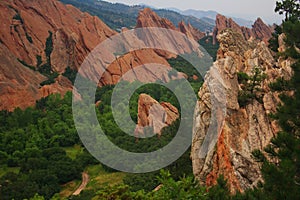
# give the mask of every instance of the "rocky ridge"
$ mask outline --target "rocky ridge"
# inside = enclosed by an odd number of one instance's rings
[[[243,191],[256,185],[261,179],[260,165],[253,158],[251,153],[255,150],[263,150],[269,143],[271,139],[279,130],[278,124],[270,119],[269,114],[276,112],[276,107],[280,101],[278,92],[272,92],[269,86],[270,83],[275,82],[277,78],[281,77],[288,79],[292,77],[291,61],[281,59],[275,60],[264,42],[253,42],[246,41],[241,33],[230,29],[225,29],[219,33],[217,38],[220,43],[220,47],[216,61],[213,68],[205,77],[205,83],[198,93],[199,100],[195,111],[192,150],[191,154],[193,165],[193,171],[195,176],[201,183],[210,186],[215,184],[218,177],[222,174],[228,181],[231,192]],[[260,100],[255,98],[245,105],[241,105],[238,100],[242,90],[243,86],[238,79],[238,73],[246,73],[251,76],[254,68],[258,68],[268,77],[260,83]],[[224,121],[219,121],[215,132],[218,136],[215,147],[209,150],[205,156],[201,158],[201,147],[211,123],[210,120],[213,114],[218,119],[218,112],[213,112],[213,105],[210,100],[214,99],[214,103],[223,102],[226,96],[226,110]],[[219,82],[219,76],[223,81],[221,84],[225,87],[224,95],[215,92],[217,88],[212,88],[213,93],[210,90],[210,83]],[[213,73],[213,69],[218,73]]]
[[[233,29],[234,30],[239,33],[247,40],[251,38],[253,39],[257,39],[263,41],[264,41],[267,45],[269,40],[272,36],[273,28],[267,25],[263,22],[261,18],[258,18],[252,26],[252,28],[248,28],[243,26],[239,26],[235,21],[230,18],[226,18],[225,16],[218,14],[216,17],[216,25],[213,32],[213,39],[214,39],[213,43],[216,44],[217,40],[217,35],[223,30],[227,28]]]
[[[202,32],[195,28],[190,24],[186,25],[183,20],[178,24],[178,28],[169,20],[168,19],[159,17],[156,13],[149,8],[146,8],[140,12],[137,20],[137,24],[136,28],[151,27],[156,27],[169,29],[174,30],[176,30],[185,34],[190,38],[196,40],[194,41],[198,41],[202,38],[205,37],[205,33]]]

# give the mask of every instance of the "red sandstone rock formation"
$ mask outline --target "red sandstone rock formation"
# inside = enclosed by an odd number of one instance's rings
[[[111,29],[98,18],[82,12],[78,9],[70,5],[65,5],[56,0],[45,1],[41,0],[30,1],[24,0],[9,0],[0,2],[0,40],[2,61],[8,60],[0,66],[1,72],[1,96],[0,109],[7,109],[11,110],[18,106],[24,108],[30,105],[34,105],[35,101],[40,98],[56,92],[63,94],[67,91],[73,88],[66,79],[60,76],[54,84],[48,85],[41,88],[38,84],[48,79],[36,71],[32,70],[17,62],[17,58],[36,69],[39,55],[42,61],[39,65],[45,64],[47,60],[45,51],[47,38],[52,34],[53,50],[50,57],[51,61],[52,70],[60,74],[64,72],[66,67],[69,66],[73,69],[78,69],[86,57],[98,44],[117,33]],[[115,84],[119,81],[120,77],[128,71],[138,66],[148,63],[157,63],[165,66],[170,67],[165,58],[169,58],[173,56],[172,54],[160,51],[155,51],[151,49],[143,49],[136,52],[131,52],[121,57],[111,64],[100,81],[100,85]],[[156,14],[146,9],[140,13],[137,27],[149,27],[151,24],[157,27],[162,27],[170,29],[177,29],[168,20],[164,19],[158,18]],[[124,38],[124,41],[138,43],[148,42],[153,43],[153,39],[138,37],[133,38]],[[182,39],[176,42],[172,40],[173,44],[168,43],[165,47],[170,49],[177,48],[177,43],[183,43]],[[184,45],[180,51],[181,53],[194,51],[189,45]],[[197,34],[193,28],[189,33]],[[149,81],[145,77],[142,81]],[[172,37],[166,36],[170,41]],[[147,77],[147,69],[144,76]],[[152,74],[148,75],[152,79]],[[22,82],[20,76],[24,79]],[[92,71],[87,73],[95,73]],[[25,96],[29,98],[23,98]]]
[[[150,96],[146,94],[142,94],[139,96],[138,105],[138,123],[135,131],[135,135],[144,134],[144,127],[148,127],[152,128],[154,133],[160,135],[161,133],[162,128],[163,128],[170,125],[179,118],[179,114],[178,109],[171,104],[169,103],[164,102],[160,103],[158,102]]]
[[[261,180],[261,176],[260,165],[252,158],[252,152],[257,149],[262,150],[268,145],[270,141],[279,130],[277,123],[268,117],[269,114],[276,112],[277,105],[280,101],[278,92],[272,92],[269,87],[270,82],[275,82],[277,78],[282,77],[287,80],[292,77],[291,61],[281,59],[275,60],[264,42],[259,42],[253,45],[253,42],[247,42],[242,35],[231,29],[226,29],[219,33],[218,40],[220,43],[217,59],[214,66],[205,78],[203,86],[198,93],[199,99],[194,118],[194,125],[192,151],[191,155],[193,163],[193,169],[195,177],[203,184],[210,186],[215,184],[218,177],[222,174],[228,181],[231,192],[242,191],[254,186]],[[261,103],[255,99],[242,107],[239,103],[238,99],[242,84],[238,82],[237,72],[244,72],[251,76],[251,71],[257,66],[268,76],[261,84]],[[225,95],[226,99],[225,105],[227,110],[224,122],[220,122],[218,127],[214,133],[220,135],[216,140],[216,145],[206,153],[204,157],[199,157],[204,154],[201,148],[210,123],[211,116],[218,116],[218,113],[214,113],[211,99],[215,99],[214,102],[220,102],[225,101]],[[219,95],[217,88],[210,90],[209,85],[218,83],[221,77],[223,81],[222,85],[225,87],[224,95]],[[219,74],[213,72],[214,68]]]
[[[11,110],[17,107],[23,108],[35,104],[35,101],[52,93],[59,93],[63,94],[72,89],[72,83],[62,76],[57,78],[55,83],[47,86],[40,87],[40,83],[48,79],[37,72],[26,67],[16,60],[18,59],[33,67],[37,67],[37,56],[41,57],[42,64],[46,63],[46,54],[45,56],[46,40],[52,32],[53,51],[50,58],[53,71],[63,73],[66,67],[69,66],[74,69],[78,69],[87,54],[99,43],[115,33],[98,18],[82,12],[72,6],[63,4],[56,0],[46,1],[38,0],[34,1],[18,0],[0,1],[0,30],[1,52],[1,59],[2,63],[0,67],[2,80],[0,109],[6,109]]]
[[[190,38],[192,38],[196,40],[197,41],[198,41],[204,37],[205,37],[205,33],[204,33],[193,27],[190,23],[187,25],[182,21],[181,21],[178,26],[179,31],[185,34]]]
[[[178,29],[170,20],[163,18],[159,17],[156,13],[149,8],[146,8],[140,12],[139,15],[136,28],[149,27],[156,27],[163,28],[180,31],[184,34],[186,34],[189,38],[193,38],[194,40],[198,41],[205,36],[205,33],[201,32],[190,24],[186,25],[183,21],[178,24]]]
[[[255,22],[251,29],[246,27],[240,26],[236,23],[230,18],[229,19],[222,15],[218,14],[216,18],[216,25],[213,33],[214,39],[213,43],[215,44],[217,41],[217,35],[223,30],[227,28],[233,29],[235,31],[239,33],[247,40],[251,38],[251,37],[254,39],[258,39],[265,42],[267,44],[268,44],[268,40],[272,37],[273,28],[267,25],[263,22],[261,18],[258,18]]]

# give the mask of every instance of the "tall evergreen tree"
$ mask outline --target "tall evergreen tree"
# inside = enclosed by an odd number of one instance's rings
[[[278,121],[282,129],[275,138],[273,138],[270,145],[265,150],[270,159],[267,159],[262,152],[257,151],[253,153],[256,158],[263,163],[262,166],[262,172],[264,180],[262,191],[265,197],[272,199],[300,199],[300,53],[299,49],[300,45],[300,0],[283,0],[276,3],[276,7],[275,11],[285,15],[285,19],[282,25],[282,32],[285,34],[286,38],[287,51],[284,53],[286,57],[290,57],[296,60],[292,67],[295,73],[290,81],[291,90],[295,93],[292,97],[287,95],[281,95],[281,99],[283,104],[279,107],[275,117]]]

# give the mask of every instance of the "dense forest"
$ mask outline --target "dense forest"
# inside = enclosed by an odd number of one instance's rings
[[[1,199],[28,199],[39,195],[46,199],[59,197],[58,193],[64,189],[64,185],[75,180],[81,180],[81,174],[88,166],[99,165],[103,168],[103,173],[108,174],[116,171],[102,164],[95,160],[83,146],[77,133],[74,123],[72,113],[72,93],[68,92],[63,98],[59,94],[50,96],[37,101],[35,107],[30,107],[24,110],[17,108],[13,112],[3,111],[0,112],[0,136],[0,155],[1,159],[0,166],[0,183],[1,187],[0,192]],[[175,135],[180,124],[180,120],[175,121],[172,125],[163,129],[160,137],[153,137],[139,140],[122,132],[115,122],[113,116],[111,108],[111,100],[113,91],[115,86],[109,85],[97,89],[95,96],[95,102],[101,102],[96,108],[98,119],[101,126],[108,138],[114,143],[120,147],[132,152],[147,152],[154,151],[161,148],[170,142]],[[137,123],[138,102],[139,94],[144,93],[149,94],[159,102],[167,101],[175,106],[180,110],[180,106],[178,101],[174,94],[167,88],[154,83],[142,86],[131,96],[129,105],[132,119]],[[161,183],[157,178],[161,172],[157,171],[152,173],[142,174],[125,174],[123,181],[129,191],[137,191],[142,190],[150,192]],[[189,157],[190,151],[189,149],[181,158],[165,169],[171,173],[174,180],[179,180],[181,176],[192,175],[192,165]],[[180,57],[168,61],[176,69],[187,74],[196,94],[202,83],[202,78],[194,80],[193,75],[201,76],[193,67],[186,68],[192,64],[190,64]],[[96,194],[99,188],[95,187],[82,193],[83,197],[77,197],[75,198],[86,199],[86,195]],[[74,71],[68,68],[64,75],[74,82]],[[177,90],[181,90],[180,82],[174,81],[167,83],[171,85],[177,85]],[[122,87],[128,87],[137,83],[122,82]]]

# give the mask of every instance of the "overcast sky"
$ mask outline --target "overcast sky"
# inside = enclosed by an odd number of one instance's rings
[[[177,8],[181,10],[191,9],[202,10],[213,10],[218,12],[222,14],[229,15],[235,17],[240,17],[252,20],[255,20],[258,16],[268,23],[278,22],[277,23],[281,22],[281,17],[277,14],[274,13],[275,5],[276,0],[153,0],[149,1],[145,0],[105,0],[105,1],[122,3],[130,5],[145,4],[155,7],[160,8],[168,8],[172,7]]]

